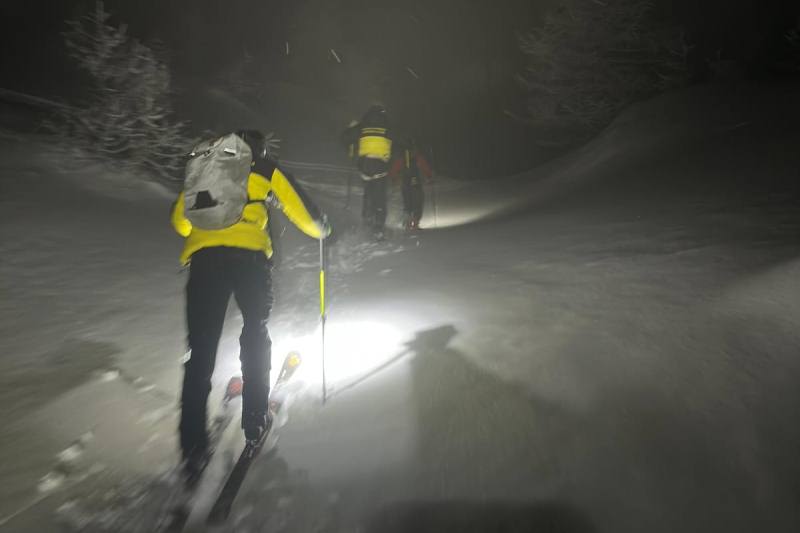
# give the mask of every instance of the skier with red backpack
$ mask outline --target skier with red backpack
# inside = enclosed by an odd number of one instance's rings
[[[426,158],[417,147],[415,138],[410,138],[402,149],[396,151],[400,154],[393,162],[388,175],[394,180],[401,179],[401,183],[404,215],[403,220],[403,225],[406,230],[418,230],[420,221],[422,217],[424,204],[424,195],[423,180],[430,180],[433,173],[431,166]]]
[[[240,338],[240,357],[243,381],[242,400],[242,428],[248,441],[258,441],[270,428],[272,422],[268,407],[271,343],[266,326],[273,302],[271,278],[272,243],[268,231],[268,202],[278,205],[290,221],[309,237],[324,240],[331,230],[324,218],[297,183],[268,157],[266,137],[258,130],[243,130],[197,145],[190,155],[183,189],[172,210],[172,225],[185,240],[180,262],[189,266],[189,278],[186,289],[186,310],[190,356],[184,367],[179,434],[186,473],[191,476],[202,471],[210,456],[207,425],[207,403],[218,345],[229,299],[233,296],[242,314],[243,326]]]

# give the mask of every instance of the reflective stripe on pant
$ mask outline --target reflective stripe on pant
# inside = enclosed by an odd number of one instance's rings
[[[244,383],[243,394],[243,410],[266,412],[268,392],[271,342],[268,335],[267,324],[273,301],[271,286],[271,264],[263,252],[224,247],[213,247],[199,250],[191,258],[189,280],[186,288],[188,339],[191,355],[184,368],[184,378],[181,402],[180,441],[184,453],[206,445],[207,404],[219,341],[229,299],[233,295],[242,314],[243,326],[240,338],[240,358]]]

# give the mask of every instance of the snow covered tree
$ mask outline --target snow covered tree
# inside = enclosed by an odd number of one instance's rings
[[[548,129],[548,138],[558,143],[567,144],[580,140],[606,126],[624,107],[632,102],[685,83],[688,78],[685,57],[687,49],[678,30],[656,28],[652,21],[653,2],[649,0],[560,0],[556,8],[548,14],[542,27],[535,29],[520,37],[520,47],[526,58],[526,68],[518,78],[527,92],[527,118],[533,123]]]
[[[170,100],[171,81],[168,67],[151,48],[129,36],[125,24],[116,27],[108,23],[110,15],[105,10],[102,2],[97,2],[94,12],[79,19],[67,22],[69,29],[65,34],[69,55],[89,77],[93,87],[84,105],[68,112],[67,120],[70,136],[81,143],[86,151],[105,157],[110,157],[128,168],[154,173],[162,178],[175,179],[182,177],[183,159],[190,143],[184,134],[184,123],[174,120]]]

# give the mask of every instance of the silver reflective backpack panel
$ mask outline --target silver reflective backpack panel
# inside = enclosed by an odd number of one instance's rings
[[[220,138],[201,143],[193,149],[187,164],[184,186],[185,216],[196,227],[209,230],[222,229],[230,226],[240,221],[245,207],[248,202],[247,184],[252,162],[252,153],[248,145],[239,137],[234,134],[229,134]]]

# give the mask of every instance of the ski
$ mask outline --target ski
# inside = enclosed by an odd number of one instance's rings
[[[274,418],[273,425],[277,423],[277,427],[281,427],[286,420],[279,421],[278,414],[285,418],[285,412],[284,407],[288,407],[287,402],[290,401],[295,391],[292,387],[287,386],[287,384],[296,371],[302,361],[298,352],[290,351],[285,358],[274,387],[273,387],[269,397],[269,409]]]
[[[174,490],[165,503],[167,511],[165,519],[157,530],[164,533],[174,533],[182,531],[191,514],[193,497],[200,483],[202,477],[222,439],[223,435],[233,419],[235,414],[232,404],[234,399],[241,396],[243,383],[241,377],[236,376],[229,379],[219,412],[214,418],[209,429],[209,454],[200,470],[189,479],[182,472],[183,465],[179,463],[174,474],[177,484]]]
[[[298,352],[290,352],[285,359],[275,384],[270,394],[269,408],[272,421],[269,429],[263,433],[260,441],[247,441],[245,446],[222,488],[207,517],[207,524],[212,525],[218,525],[226,521],[230,513],[234,501],[251,465],[261,452],[272,451],[277,444],[279,427],[285,423],[285,410],[288,406],[292,391],[285,386],[295,373],[302,360]]]
[[[211,525],[218,525],[227,520],[233,503],[245,478],[251,464],[263,449],[272,450],[277,443],[276,427],[272,426],[264,434],[260,441],[248,441],[245,446],[219,494],[207,518],[207,523]]]

